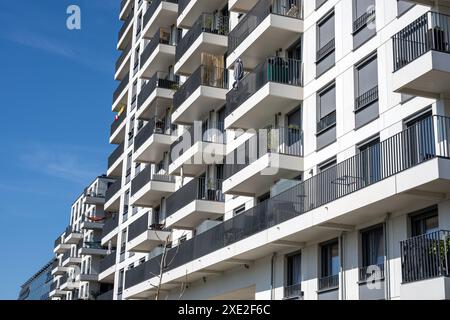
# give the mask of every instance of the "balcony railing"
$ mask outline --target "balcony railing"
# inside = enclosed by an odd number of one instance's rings
[[[335,40],[334,38],[320,48],[317,52],[316,55],[316,62],[318,62],[320,61],[330,54],[335,50]]]
[[[145,27],[149,22],[155,13],[157,9],[162,2],[168,2],[177,4],[178,2],[178,0],[152,0],[145,14],[144,13],[143,22]]]
[[[320,278],[319,277],[318,284],[318,289],[319,291],[323,290],[327,290],[334,289],[338,287],[339,287],[339,275],[337,274],[338,275],[333,275]]]
[[[301,130],[296,128],[279,128],[274,130],[262,131],[255,135],[244,143],[241,147],[237,148],[234,154],[234,160],[232,164],[225,165],[225,178],[227,179],[236,174],[251,164],[265,155],[271,153],[295,156],[303,156],[303,135]]]
[[[215,123],[211,123],[209,128],[205,129],[198,125],[198,123],[194,123],[194,125],[190,127],[170,146],[170,162],[172,163],[178,159],[181,155],[176,151],[181,144],[183,147],[183,153],[185,148],[189,148],[193,146],[198,142],[221,143],[225,143],[226,135],[223,122],[217,122]]]
[[[174,95],[173,100],[173,106],[174,110],[178,109],[200,86],[205,86],[226,89],[228,89],[228,70],[219,67],[202,65],[193,73],[179,89]]]
[[[179,5],[178,6],[178,15],[180,15],[187,6],[191,0],[178,0]]]
[[[439,277],[450,277],[450,231],[444,230],[439,231],[411,238],[400,243],[402,268],[402,278],[404,283],[407,283],[424,280]]]
[[[126,111],[123,111],[120,116],[116,119],[114,121],[111,125],[110,134],[110,136],[112,136],[118,128],[125,120],[127,115]]]
[[[145,48],[141,55],[140,64],[140,66],[141,70],[149,58],[158,46],[158,45],[162,44],[171,45],[176,45],[176,44],[171,37],[171,33],[170,29],[159,28],[157,31]]]
[[[446,53],[450,53],[450,16],[441,13],[429,12],[419,18],[395,35],[393,37],[393,47],[394,71],[397,71],[420,57],[430,51],[436,51]]]
[[[222,180],[218,179],[195,178],[189,182],[173,194],[167,198],[166,211],[167,215],[165,216],[168,217],[172,215],[182,208],[195,200],[202,200],[220,202],[224,202],[225,198],[222,192]]]
[[[116,264],[116,253],[114,250],[112,253],[108,255],[100,261],[100,273],[104,272],[105,271]]]
[[[355,99],[355,111],[359,111],[363,109],[377,101],[378,101],[379,98],[378,85],[364,93],[360,96]]]
[[[434,158],[443,158],[450,159],[450,118],[435,116],[426,119],[391,137],[324,171],[267,200],[220,224],[184,242],[177,247],[171,249],[167,252],[166,261],[172,261],[167,265],[163,265],[163,270],[168,271],[200,258],[284,222],[388,178],[410,168],[426,162]],[[126,288],[154,277],[153,274],[159,274],[162,254],[155,257],[138,267],[127,272]],[[168,205],[182,202],[167,200]],[[337,281],[329,279],[328,283],[332,284]],[[174,213],[174,208],[169,210]]]
[[[300,60],[290,59],[279,57],[271,57],[266,59],[263,63],[259,65],[251,72],[246,75],[242,80],[237,83],[237,88],[228,92],[226,97],[227,103],[227,114],[230,114],[251,97],[266,84],[270,82],[295,86],[302,86],[302,63]]]
[[[66,251],[62,256],[61,261],[63,262],[71,257],[71,253],[70,251]]]
[[[59,287],[58,281],[54,281],[56,282],[51,283],[50,288],[50,292],[54,291],[59,289],[60,285]]]
[[[60,263],[59,265],[59,260],[55,259],[52,263],[52,265],[51,269],[53,270],[57,268],[58,266],[59,268]]]
[[[287,299],[303,298],[303,293],[301,289],[301,283],[298,284],[297,284],[286,286],[284,288],[284,298]]]
[[[317,122],[317,134],[319,134],[325,131],[330,128],[336,124],[336,111],[334,111],[332,112],[321,119]]]
[[[359,279],[361,282],[368,281],[380,280],[384,279],[385,275],[385,268],[384,263],[380,263],[380,264],[361,267],[359,269]]]
[[[104,301],[108,301],[113,300],[114,290],[112,289],[108,291],[97,296],[96,300]]]
[[[124,152],[124,143],[121,143],[111,154],[108,159],[108,168],[111,168]]]
[[[165,174],[161,174],[153,172],[154,168],[150,165],[149,165],[134,178],[132,182],[131,189],[131,195],[133,196],[134,195],[146,185],[152,181],[164,182],[171,183],[175,183],[175,178],[176,177]]]
[[[120,11],[122,11],[129,0],[121,0]]]
[[[285,6],[286,1],[280,0],[260,0],[255,5],[245,16],[229,34],[229,52],[233,52],[250,34],[255,29],[265,20],[265,18],[271,14],[278,15],[300,19],[302,18],[302,9],[301,0],[291,1],[291,6],[289,7]]]
[[[203,33],[208,33],[220,35],[227,36],[229,31],[229,17],[225,16],[220,16],[215,14],[207,13],[203,13],[195,23],[193,26],[179,42],[176,49],[176,60],[178,61],[186,52],[192,45],[199,36]]]
[[[128,241],[132,241],[133,240],[148,230],[162,230],[163,226],[161,225],[156,221],[150,224],[149,223],[149,214],[148,212],[134,222],[129,226]],[[166,239],[162,238],[161,239],[162,244]]]
[[[170,77],[168,73],[161,72],[157,72],[155,75],[150,78],[148,82],[144,85],[139,94],[138,99],[137,106],[139,110],[143,104],[148,98],[157,88],[161,88],[174,90],[178,87],[179,83],[179,76],[173,76],[174,79],[172,80],[169,79]]]
[[[116,101],[127,86],[129,82],[129,72],[128,72],[121,81],[118,87],[115,91],[113,95],[113,103]]]
[[[110,219],[106,220],[106,221],[102,230],[102,238],[104,238],[106,236],[116,228],[118,227],[118,223],[119,217],[118,219],[118,214],[113,214]]]
[[[112,199],[120,190],[122,186],[122,181],[120,178],[114,182],[106,191],[105,196],[105,203]]]
[[[55,248],[62,243],[62,239],[61,236],[57,238],[54,243],[54,248]]]
[[[117,61],[116,60],[115,71],[117,72],[122,64],[129,53],[131,49],[131,43],[127,45],[127,46],[122,52]]]
[[[133,19],[133,12],[131,12],[126,19],[123,24],[120,30],[119,29],[118,40],[120,40],[122,38],[125,32],[128,28],[131,23],[132,23]]]
[[[172,130],[170,125],[166,119],[152,118],[148,122],[138,133],[135,139],[134,151],[136,152],[149,138],[155,134],[170,135]]]
[[[376,14],[375,6],[374,6],[357,18],[353,23],[353,33],[357,33],[358,32],[370,23],[374,21],[375,19],[375,12]]]

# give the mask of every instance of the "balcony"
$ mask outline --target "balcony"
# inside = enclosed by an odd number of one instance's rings
[[[133,16],[134,18],[133,12],[130,12],[130,13],[124,22],[118,34],[118,40],[117,49],[125,49],[127,45],[131,42],[132,37],[133,21]]]
[[[450,188],[450,144],[449,140],[450,118],[435,116],[426,119],[411,127],[282,192],[198,235],[169,250],[166,256],[166,261],[172,261],[170,265],[163,265],[166,271],[162,283],[162,288],[169,289],[185,278],[188,271],[189,282],[202,278],[207,271],[221,272],[230,268],[230,261],[253,261],[269,255],[276,250],[290,246],[297,248],[307,242],[319,241],[329,233],[329,227],[351,230],[354,226],[373,221],[387,207],[394,211],[406,208],[422,208],[430,205],[438,199],[445,199],[441,192]],[[128,271],[124,294],[126,299],[151,295],[158,279],[147,272],[160,265],[162,255],[149,260],[138,269]],[[368,161],[375,158],[379,160]],[[426,194],[428,199],[424,200]]]
[[[52,276],[56,276],[65,274],[67,272],[68,268],[64,267],[61,266],[59,262],[60,261],[56,259],[53,263],[52,265],[52,269],[51,274]]]
[[[165,225],[169,228],[192,230],[206,220],[215,220],[224,216],[225,210],[224,197],[221,190],[222,186],[222,180],[217,180],[201,178],[195,178],[189,182],[173,194],[167,198],[167,203]]]
[[[203,13],[191,28],[179,42],[176,49],[176,63],[174,69],[176,74],[189,75],[199,68],[202,63],[201,58],[203,51],[211,54],[223,56],[226,52],[228,47],[229,18],[226,16],[219,16],[215,14],[209,14]]]
[[[142,88],[138,96],[136,117],[141,120],[150,120],[160,111],[164,111],[168,109],[172,106],[172,101],[174,93],[179,85],[179,76],[172,76],[163,72],[156,72]]]
[[[54,243],[54,253],[59,254],[63,253],[71,248],[71,245],[69,244],[64,243],[63,238],[63,236],[61,236],[57,238]]]
[[[154,207],[158,205],[162,198],[167,196],[175,192],[175,177],[163,173],[159,174],[154,172],[154,166],[148,166],[133,179],[131,187],[131,196],[130,201],[132,206],[137,207]]]
[[[298,60],[289,59],[278,57],[267,58],[267,59],[244,77],[237,85],[237,89],[229,91],[226,96],[227,104],[227,116],[225,120],[225,128],[259,129],[265,127],[267,120],[275,114],[287,112],[298,106],[303,98],[302,78],[303,74],[302,62]]]
[[[107,176],[110,177],[116,177],[121,176],[122,172],[122,165],[124,157],[124,150],[125,146],[123,141],[111,154],[108,158],[108,169]]]
[[[85,200],[85,204],[90,205],[103,205],[105,201],[105,194],[104,194],[100,192],[88,192],[86,188],[85,190],[84,193]]]
[[[112,111],[114,112],[118,112],[121,107],[127,105],[128,93],[129,77],[129,73],[127,73],[123,78],[116,89],[113,94]]]
[[[114,251],[108,255],[100,261],[100,265],[99,274],[98,278],[100,282],[107,283],[114,283],[114,279],[116,267],[116,252]]]
[[[228,0],[228,3],[229,11],[234,12],[242,13],[246,13],[252,9],[256,4],[259,0]]]
[[[80,249],[80,253],[81,255],[100,256],[105,256],[108,254],[108,250],[106,249],[102,246],[100,241],[85,241],[82,248]]]
[[[175,48],[176,42],[171,37],[171,30],[169,29],[159,28],[145,48],[141,55],[140,62],[140,78],[149,78],[155,74],[159,70],[167,70],[170,66],[175,64]]]
[[[107,220],[106,221],[104,227],[102,231],[102,236],[101,245],[107,245],[110,240],[114,246],[117,242],[118,222],[119,219],[118,214],[114,214]]]
[[[125,139],[125,135],[126,121],[127,113],[125,109],[120,115],[118,115],[111,125],[110,132],[110,144],[121,144]]]
[[[64,242],[66,244],[78,244],[83,238],[83,236],[81,232],[77,230],[73,230],[71,225],[66,228]]]
[[[54,281],[50,286],[50,288],[49,297],[52,298],[52,297],[57,298],[57,297],[61,298],[66,296],[66,291],[61,290],[58,281]]]
[[[201,123],[195,122],[194,125],[184,132],[170,147],[170,152],[171,162],[168,171],[170,175],[180,175],[182,170],[184,176],[193,177],[197,176],[206,170],[207,165],[222,163],[226,152],[226,148],[224,143],[225,139],[225,133],[223,129],[223,123],[211,123],[208,129],[202,128]]]
[[[301,289],[301,284],[299,283],[300,284],[289,285],[284,287],[284,300],[303,300],[304,293],[303,292]]]
[[[264,59],[272,54],[279,48],[286,48],[299,39],[303,31],[302,11],[301,0],[297,0],[290,8],[286,8],[281,0],[259,0],[255,5],[229,34],[228,41],[229,47],[227,61],[227,69],[232,67],[237,58],[241,58],[246,69],[253,69]]]
[[[436,3],[432,0],[410,0],[409,2],[413,3],[418,4],[429,6],[433,5]],[[450,0],[440,0],[439,3],[441,5],[446,7],[450,6]]]
[[[131,224],[130,223],[128,234],[128,251],[148,253],[157,247],[163,245],[167,242],[170,243],[171,241],[171,232],[163,230],[160,225],[154,224],[149,220],[149,213],[146,213],[141,217]]]
[[[131,43],[127,45],[127,46],[121,53],[116,62],[115,67],[115,74],[114,76],[115,80],[123,80],[127,72],[130,68],[131,47]]]
[[[143,18],[143,23],[144,27],[143,32],[144,38],[150,37],[156,33],[159,26],[170,25],[175,24],[178,12],[178,0],[156,0],[151,2]]]
[[[98,274],[92,274],[94,273],[88,274],[81,273],[77,278],[78,281],[83,282],[98,282]]]
[[[121,0],[120,9],[119,19],[124,20],[132,11],[133,6],[132,5],[134,2],[131,0]]]
[[[206,12],[212,12],[222,7],[226,2],[226,0],[179,0],[178,13],[177,25],[182,28],[189,29],[194,25],[200,15]]]
[[[135,152],[133,156],[133,161],[141,163],[159,163],[163,158],[165,152],[169,151],[171,145],[177,137],[172,135],[172,128],[163,120],[157,120],[156,118],[149,121],[141,130],[136,137],[134,148]]]
[[[273,184],[278,181],[284,179],[292,179],[296,177],[304,170],[303,165],[303,138],[301,130],[294,128],[279,128],[270,131],[262,130],[236,149],[233,154],[234,159],[233,163],[225,166],[225,179],[223,185],[223,189],[224,193],[228,194],[250,196],[254,196],[270,189]]]
[[[120,208],[120,201],[121,193],[120,193],[122,186],[122,181],[123,180],[119,179],[110,186],[109,187],[106,192],[104,210],[108,212],[118,212]]]
[[[190,124],[199,119],[204,119],[211,111],[221,107],[225,104],[226,98],[226,94],[228,91],[228,70],[213,66],[206,66],[202,65],[193,73],[174,95],[173,100],[172,123],[181,124]]]
[[[405,94],[434,98],[438,98],[443,94],[450,94],[450,65],[448,62],[450,58],[450,16],[439,13],[432,12],[428,12],[402,30],[393,37],[394,72],[393,75],[393,87],[394,91]]]
[[[103,219],[99,220],[98,221],[96,217],[87,217],[85,221],[82,222],[80,227],[81,227],[82,230],[93,230],[95,231],[102,230],[104,226],[104,221]]]
[[[67,251],[67,252],[63,254],[61,261],[62,261],[61,266],[64,267],[72,267],[81,265],[82,258],[71,254],[70,251]]]
[[[402,276],[403,281],[401,286],[400,293],[402,299],[439,300],[450,298],[450,231],[443,230],[411,238],[400,243],[401,254]]]

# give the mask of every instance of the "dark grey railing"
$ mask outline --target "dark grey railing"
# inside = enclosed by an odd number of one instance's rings
[[[129,0],[121,0],[120,11],[122,11],[123,10],[125,6],[128,1]]]
[[[57,238],[54,243],[54,248],[55,248],[62,243],[62,238],[61,236]]]
[[[122,155],[124,151],[124,142],[122,142],[111,154],[108,159],[108,168],[111,168],[113,165],[120,157]]]
[[[393,36],[393,49],[394,71],[397,71],[420,57],[424,54],[430,51],[437,51],[445,53],[450,53],[450,16],[434,12],[428,12],[422,16]]]
[[[152,0],[150,4],[145,14],[144,13],[143,22],[144,26],[146,26],[149,22],[155,13],[157,9],[162,2],[178,3],[178,0]]]
[[[330,128],[336,124],[336,111],[334,111],[329,114],[321,119],[317,122],[317,134],[321,133],[326,130]]]
[[[149,58],[158,46],[158,45],[162,44],[171,45],[176,45],[172,41],[170,37],[171,33],[170,29],[161,28],[160,27],[142,52],[140,62],[140,68],[142,69],[145,64]],[[168,38],[164,37],[160,37],[162,32],[164,32],[170,36]]]
[[[111,125],[110,134],[110,136],[112,136],[121,124],[125,121],[127,114],[127,112],[125,111],[123,112],[122,112],[120,116],[116,119],[114,121]]]
[[[162,119],[152,118],[148,122],[138,133],[135,139],[134,149],[135,153],[149,138],[155,134],[167,135],[171,135],[171,128],[170,124],[168,124],[166,119]]]
[[[178,6],[178,16],[180,15],[187,6],[188,4],[191,0],[178,0],[179,5]]]
[[[125,32],[128,28],[131,23],[132,23],[134,15],[133,16],[133,12],[130,12],[130,13],[124,22],[120,30],[119,29],[118,40],[120,40],[122,38]]]
[[[159,222],[150,223],[149,218],[150,216],[148,212],[141,217],[131,224],[130,224],[128,232],[128,241],[132,241],[133,240],[145,232],[149,230],[163,230],[163,226],[158,223]],[[167,239],[161,238],[161,243],[164,243]]]
[[[106,203],[114,197],[120,190],[122,186],[122,182],[120,178],[114,182],[106,191],[105,196],[105,203]]]
[[[164,182],[171,183],[175,183],[175,177],[166,174],[162,174],[154,173],[152,169],[153,169],[151,165],[148,165],[145,169],[138,174],[132,181],[131,189],[131,193],[132,197],[134,195],[146,185],[152,181]]]
[[[376,14],[375,6],[374,6],[357,18],[353,23],[353,33],[357,33],[358,32],[369,24],[375,20],[375,12]]]
[[[334,289],[339,287],[339,275],[337,274],[338,275],[333,275],[319,278],[318,281],[318,290],[325,290]]]
[[[224,177],[227,179],[236,174],[251,164],[265,155],[270,153],[297,156],[303,156],[303,135],[301,130],[296,128],[280,128],[268,131],[261,131],[248,140],[234,151],[233,156],[233,160],[231,164],[227,163],[224,167]],[[230,157],[228,155],[227,160],[229,161]]]
[[[114,290],[112,289],[108,291],[97,296],[96,300],[104,301],[108,301],[113,300]]]
[[[115,69],[116,73],[117,72],[122,64],[129,53],[131,49],[131,43],[129,43],[125,49],[124,49],[116,62]]]
[[[176,50],[176,60],[178,61],[186,52],[192,45],[199,36],[203,33],[210,33],[214,34],[227,36],[229,31],[229,17],[225,16],[219,16],[215,14],[207,13],[203,13],[195,23],[192,27],[178,43]]]
[[[118,226],[119,219],[118,214],[114,214],[107,220],[106,221],[102,230],[102,238],[104,238],[106,236]]]
[[[378,85],[364,93],[355,99],[355,111],[359,111],[370,105],[375,102],[378,101],[379,97]]]
[[[61,261],[63,262],[71,257],[71,253],[70,250],[65,252],[64,253],[62,256]]]
[[[220,68],[213,66],[202,65],[194,72],[178,90],[174,95],[173,100],[173,106],[174,110],[178,109],[200,86],[206,86],[219,88],[228,89],[228,69]]]
[[[385,267],[384,263],[381,263],[377,265],[372,265],[360,267],[359,270],[359,280],[362,281],[367,281],[380,280],[384,279],[385,275]]]
[[[298,284],[297,284],[286,286],[284,288],[284,298],[286,299],[290,299],[299,298],[303,297],[303,293],[301,289],[301,283]]]
[[[400,243],[402,268],[402,278],[404,283],[407,283],[424,280],[439,277],[450,277],[450,231],[444,230],[439,231],[411,238]]]
[[[237,84],[237,88],[228,92],[226,96],[227,104],[226,106],[227,114],[230,114],[246,101],[265,85],[270,82],[272,82],[295,86],[302,86],[302,63],[300,60],[290,59],[279,57],[271,57],[266,59],[263,63],[257,66],[253,71],[249,73]]]
[[[137,106],[139,110],[143,104],[154,91],[158,88],[172,89],[173,90],[177,88],[179,84],[179,76],[173,76],[174,80],[170,80],[169,77],[170,77],[168,73],[160,72],[156,72],[142,88],[138,96]]]
[[[60,261],[56,259],[56,261],[55,259],[52,263],[52,265],[51,269],[53,270],[60,266],[59,262]]]
[[[362,189],[408,169],[438,157],[450,159],[450,118],[435,116],[426,119],[407,129],[310,178],[281,193],[198,235],[169,250],[166,259],[170,264],[163,265],[163,271],[171,270],[258,233]],[[140,266],[127,272],[126,288],[154,277],[154,274],[159,274],[160,265],[162,254],[149,260]],[[182,202],[168,200],[168,204]],[[329,279],[328,283],[332,284],[337,281]]]
[[[277,0],[260,0],[255,5],[236,26],[229,34],[229,52],[233,52],[250,34],[256,28],[264,21],[266,17],[272,14],[290,17],[300,19],[302,18],[302,9],[301,0],[292,1],[293,5],[289,7],[284,6],[285,1]]]
[[[335,40],[334,38],[331,40],[317,51],[316,56],[316,62],[318,62],[320,61],[330,54],[335,50]]]
[[[117,89],[114,91],[113,96],[113,103],[116,101],[127,86],[129,82],[129,72],[128,72],[121,81]]]
[[[56,282],[51,283],[50,288],[50,292],[54,291],[59,289],[60,285],[59,287],[58,281],[54,281]]]
[[[104,272],[105,271],[116,264],[116,252],[114,251],[110,254],[108,255],[100,261],[100,273]]]
[[[201,178],[195,178],[189,182],[181,188],[167,198],[166,205],[166,218],[172,215],[190,203],[195,200],[203,200],[220,202],[224,202],[224,196],[222,192],[222,180]]]

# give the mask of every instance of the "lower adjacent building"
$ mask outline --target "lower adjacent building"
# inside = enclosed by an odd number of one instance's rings
[[[53,278],[51,274],[53,266],[55,260],[52,259],[43,267],[35,274],[22,285],[18,298],[18,300],[48,300],[51,288]]]

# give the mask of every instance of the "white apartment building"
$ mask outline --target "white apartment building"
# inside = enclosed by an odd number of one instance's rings
[[[103,228],[101,244],[112,252],[100,262],[99,281],[114,288],[109,294],[112,299],[303,299],[307,300],[398,299],[450,299],[449,261],[450,229],[450,1],[340,0],[122,0],[119,18],[124,21],[116,47],[123,52],[116,63],[115,79],[121,82],[113,96],[112,110],[117,116],[111,127],[110,143],[118,146],[108,160],[108,178],[117,180],[107,191],[104,210],[112,215]]]
[[[110,249],[101,245],[102,231],[106,215],[103,209],[107,188],[115,181],[104,176],[99,176],[90,184],[76,200],[71,207],[70,222],[64,233],[57,238],[55,242],[54,251],[56,258],[53,264],[51,273],[53,278],[49,296],[50,300],[76,300],[111,299],[107,294],[112,288],[106,284],[99,283],[98,278],[101,259],[110,253]]]

